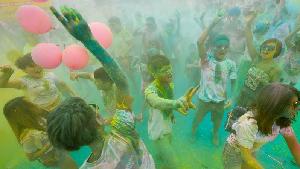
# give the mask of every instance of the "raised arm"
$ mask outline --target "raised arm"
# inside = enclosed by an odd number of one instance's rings
[[[254,21],[255,17],[256,19],[256,14],[254,13],[252,14],[250,14],[246,20],[246,25],[245,32],[246,38],[246,42],[248,50],[248,52],[252,60],[252,62],[257,60],[257,58],[259,55],[259,54],[255,47],[253,37],[252,29],[252,25]]]
[[[82,17],[79,12],[74,9],[66,7],[62,7],[61,10],[63,15],[62,15],[53,7],[50,8],[52,12],[68,31],[70,34],[78,40],[82,42],[87,49],[101,62],[104,68],[104,69],[119,89],[123,91],[124,94],[128,94],[129,96],[129,88],[126,76],[125,75],[122,71],[118,65],[110,55],[93,37],[90,29],[88,25],[84,19]]]
[[[0,77],[0,88],[9,88],[22,89],[24,87],[21,81],[19,80],[10,80],[11,76],[13,75],[14,71],[12,67],[8,65],[2,65],[4,66],[0,66],[0,72],[2,72],[2,75]]]
[[[206,26],[204,22],[204,19],[206,12],[203,12],[200,17],[195,16],[194,19],[195,22],[199,25],[201,29],[206,29]]]
[[[291,49],[294,45],[292,41],[293,37],[297,34],[296,33],[300,31],[300,27],[297,27],[294,31],[289,34],[285,39],[285,43],[286,43],[288,49]]]
[[[181,15],[179,11],[177,9],[176,11],[176,35],[179,36],[180,36],[181,28]]]
[[[201,60],[201,64],[206,63],[207,61],[207,50],[205,46],[205,43],[209,34],[213,28],[218,24],[221,19],[219,16],[218,18],[214,19],[214,20],[204,31],[199,38],[197,43],[198,47],[199,57],[200,55]]]
[[[152,107],[159,110],[164,110],[173,109],[175,110],[181,106],[181,102],[178,100],[165,99],[158,96],[155,92],[149,91],[149,89],[146,89],[145,92],[145,97],[148,104]]]

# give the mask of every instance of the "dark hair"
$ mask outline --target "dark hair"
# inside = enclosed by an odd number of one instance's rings
[[[97,79],[101,80],[101,81],[113,83],[113,80],[112,80],[104,69],[103,67],[99,68],[94,71],[94,78]]]
[[[291,100],[294,96],[298,97],[298,93],[296,89],[288,85],[277,83],[273,83],[264,87],[259,93],[255,102],[255,108],[256,114],[255,119],[257,120],[258,130],[264,134],[271,134],[272,132],[272,127],[275,121],[280,122],[280,120],[283,120],[280,116],[282,116],[290,105]]]
[[[58,106],[57,109],[50,113],[47,119],[47,128],[48,136],[50,141],[55,147],[67,150],[69,151],[78,150],[81,146],[88,145],[94,141],[98,135],[97,131],[96,114],[90,106],[82,99],[78,97],[72,97],[67,99]]]
[[[16,60],[15,64],[18,68],[23,70],[27,68],[25,67],[29,67],[35,65],[34,61],[33,61],[30,53],[28,53],[21,57]]]
[[[276,47],[276,52],[273,57],[274,58],[278,57],[281,53],[283,49],[282,46],[282,42],[279,40],[275,38],[270,38],[272,39],[269,39],[265,41],[261,44],[260,48],[269,43],[275,43]]]
[[[150,57],[147,64],[148,70],[150,69],[154,71],[156,71],[162,68],[163,66],[170,65],[170,61],[166,56],[162,55],[154,55],[156,56],[152,56],[151,59]]]
[[[38,107],[32,103],[28,101],[23,97],[17,97],[7,102],[4,107],[3,110],[4,115],[9,124],[13,131],[19,142],[20,140],[20,136],[24,129],[33,129],[42,131],[46,131],[46,127],[39,123],[41,122],[41,121],[46,119],[46,115],[49,113],[47,111]]]
[[[225,41],[229,46],[230,42],[230,39],[228,38],[229,37],[223,34],[219,34],[221,35],[215,35],[213,38],[213,46],[216,46],[218,42],[223,41]]]

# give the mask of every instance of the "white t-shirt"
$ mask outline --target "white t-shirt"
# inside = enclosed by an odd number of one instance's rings
[[[242,146],[249,149],[258,148],[254,150],[256,150],[260,147],[254,147],[254,144],[257,143],[260,145],[262,145],[272,141],[280,134],[285,135],[293,135],[294,133],[293,129],[290,127],[288,127],[280,129],[280,127],[274,124],[272,128],[272,134],[266,135],[265,135],[258,131],[257,121],[252,117],[254,117],[253,113],[250,111],[248,112],[242,116],[241,116],[237,122],[233,124],[232,128],[236,131],[236,134],[232,133],[228,138],[227,141],[229,144],[234,146],[238,148],[238,145]]]
[[[21,78],[21,82],[22,82],[25,88],[25,95],[27,99],[31,102],[37,105],[42,108],[46,109],[47,111],[51,110],[55,107],[54,106],[58,104],[60,99],[60,95],[58,89],[56,85],[58,81],[57,77],[52,73],[46,73],[44,77],[39,79],[36,79],[29,76],[25,76]]]
[[[207,63],[206,63],[201,66],[201,75],[200,86],[198,94],[198,98],[203,101],[208,102],[212,101],[215,102],[220,102],[226,100],[226,87],[228,80],[232,79],[232,80],[237,78],[237,72],[236,65],[233,61],[229,59],[225,59],[224,61],[219,62],[215,60],[213,56],[209,55],[207,59]],[[215,79],[215,73],[216,65],[219,64],[220,66],[221,74],[221,78],[220,82],[216,82]]]

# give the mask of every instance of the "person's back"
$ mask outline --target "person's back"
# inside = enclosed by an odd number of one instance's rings
[[[18,141],[22,147],[28,159],[32,161],[36,160],[43,164],[44,166],[49,167],[58,167],[63,169],[65,168],[69,169],[73,168],[77,168],[75,163],[66,152],[60,150],[53,147],[48,138],[48,135],[46,131],[46,117],[48,112],[27,101],[25,97],[18,97],[11,100],[5,105],[3,110],[4,114],[12,129]]]

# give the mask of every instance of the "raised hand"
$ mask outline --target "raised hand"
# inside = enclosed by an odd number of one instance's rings
[[[9,65],[1,65],[0,68],[0,72],[4,73],[5,74],[13,74],[14,73],[14,69]]]
[[[102,63],[104,69],[112,80],[113,80],[119,90],[123,92],[125,95],[129,95],[129,88],[126,76],[115,61],[110,55],[93,37],[90,29],[87,23],[82,17],[78,11],[74,9],[66,7],[62,7],[61,9],[62,15],[53,7],[50,8],[52,12],[68,31],[70,34],[78,40],[82,42],[85,47],[98,59],[98,61]]]
[[[192,103],[192,98],[198,90],[200,86],[199,85],[195,87],[189,89],[186,93],[180,100],[182,101],[182,106],[178,109],[178,113],[179,112],[184,115],[187,115],[187,110],[191,108],[194,109],[197,107]]]
[[[181,20],[181,14],[179,10],[177,9],[175,13],[175,16],[177,21]]]
[[[52,12],[56,17],[63,25],[73,37],[82,42],[92,39],[92,34],[90,29],[87,23],[82,17],[80,13],[76,10],[72,8],[66,7],[61,7],[62,16],[54,7],[50,7],[50,8]]]
[[[72,71],[70,73],[70,80],[74,80],[72,81],[77,80],[78,80],[79,77],[77,73]]]
[[[256,12],[252,12],[248,14],[245,18],[246,23],[252,23],[256,17],[257,15],[257,13]]]

